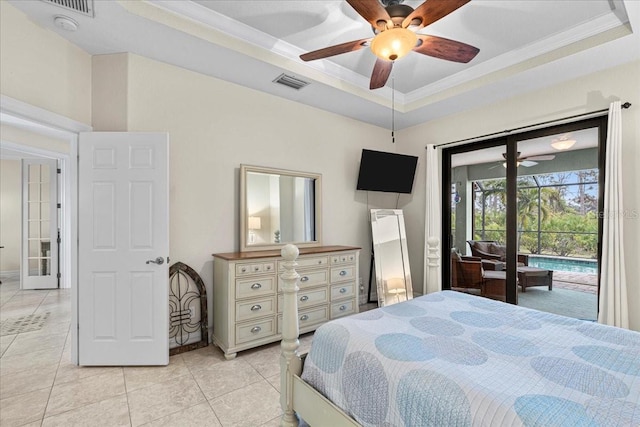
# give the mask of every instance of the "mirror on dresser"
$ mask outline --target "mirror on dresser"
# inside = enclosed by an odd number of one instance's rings
[[[289,242],[301,247],[321,246],[321,182],[322,178],[320,174],[246,165],[241,165],[240,174],[241,199],[240,204],[240,252],[278,249]]]

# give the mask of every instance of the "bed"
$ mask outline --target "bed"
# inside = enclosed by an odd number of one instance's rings
[[[281,366],[281,400],[283,411],[282,426],[298,425],[300,418],[312,426],[551,426],[640,426],[640,333],[528,309],[453,291],[443,291],[329,322],[316,330],[311,349],[307,355],[298,355],[295,258],[298,248],[288,246],[283,249],[283,256],[287,262],[283,276],[284,312]]]

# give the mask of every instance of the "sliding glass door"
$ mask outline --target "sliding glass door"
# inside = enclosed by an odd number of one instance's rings
[[[443,258],[451,261],[443,264],[443,288],[478,294],[516,304],[533,305],[532,298],[557,298],[565,291],[552,293],[554,289],[571,289],[590,294],[589,298],[581,298],[581,305],[587,308],[573,317],[595,318],[597,309],[597,276],[600,248],[602,189],[606,125],[606,116],[443,149]]]

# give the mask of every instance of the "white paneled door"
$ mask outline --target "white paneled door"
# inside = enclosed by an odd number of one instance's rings
[[[168,279],[169,230],[168,191],[168,135],[156,133],[92,133],[80,133],[79,150],[79,232],[78,329],[79,365],[167,365],[169,360]]]
[[[22,159],[22,205],[22,234],[22,266],[21,283],[22,289],[53,289],[58,287],[58,227],[58,210],[57,159]]]

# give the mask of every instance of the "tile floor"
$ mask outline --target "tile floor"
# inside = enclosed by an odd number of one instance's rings
[[[226,361],[218,348],[212,345],[205,348],[171,357],[169,366],[163,367],[77,367],[70,363],[70,292],[66,290],[20,291],[18,281],[3,279],[0,289],[0,321],[28,315],[49,313],[41,329],[0,336],[0,426],[175,426],[278,426],[281,412],[279,400],[279,342],[240,353],[235,360]],[[312,334],[301,337],[301,349],[307,349],[311,342]]]

